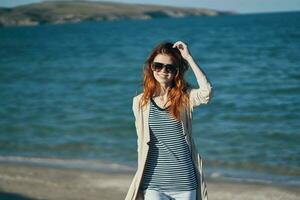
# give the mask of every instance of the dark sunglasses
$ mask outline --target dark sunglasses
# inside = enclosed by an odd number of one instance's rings
[[[158,62],[153,62],[152,65],[151,69],[157,72],[160,72],[163,68],[164,67],[166,68],[166,72],[169,73],[175,73],[177,69],[176,66],[177,65],[171,64],[165,64]]]

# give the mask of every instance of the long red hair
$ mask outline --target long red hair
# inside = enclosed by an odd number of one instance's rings
[[[146,60],[144,64],[143,77],[143,93],[140,104],[143,106],[147,104],[151,97],[160,93],[160,87],[159,82],[157,82],[153,74],[151,67],[151,65],[155,57],[159,54],[164,54],[170,56],[174,64],[178,67],[175,75],[172,82],[171,87],[168,93],[168,101],[170,101],[170,105],[167,109],[172,116],[180,122],[180,114],[185,107],[189,106],[189,99],[187,90],[192,86],[188,82],[184,80],[184,73],[188,70],[189,66],[186,60],[182,57],[180,52],[177,48],[173,48],[173,43],[166,41],[168,42],[162,42],[157,45],[152,51]]]

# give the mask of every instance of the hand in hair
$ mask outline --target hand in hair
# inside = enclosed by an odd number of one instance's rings
[[[178,41],[174,43],[173,48],[178,48],[180,52],[182,57],[187,60],[191,55],[190,54],[187,47],[187,44],[186,44],[181,41]]]

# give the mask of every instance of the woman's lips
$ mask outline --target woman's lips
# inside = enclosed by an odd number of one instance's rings
[[[167,73],[166,75],[161,74],[160,77],[165,78],[167,78],[168,77]]]

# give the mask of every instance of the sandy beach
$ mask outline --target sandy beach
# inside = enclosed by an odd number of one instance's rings
[[[84,200],[120,200],[124,199],[131,180],[133,176],[133,173],[98,172],[86,171],[79,169],[70,169],[47,167],[24,165],[8,163],[0,163],[0,199],[28,200],[33,199],[39,199]],[[265,200],[269,199],[280,200],[284,199],[289,200],[300,199],[300,192],[296,187],[278,186],[263,184],[243,183],[219,181],[212,179],[207,179],[208,194],[210,200],[241,200]]]

